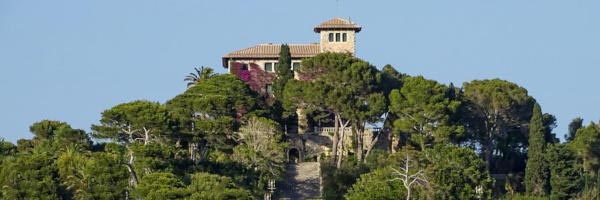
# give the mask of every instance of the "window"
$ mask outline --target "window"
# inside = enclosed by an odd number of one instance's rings
[[[273,95],[273,93],[272,84],[266,84],[265,88],[266,94],[271,95],[269,96]]]
[[[278,68],[279,64],[278,62],[274,62],[274,67],[277,68]]]
[[[300,67],[300,62],[293,62],[292,65],[292,69],[290,70],[294,71],[297,71]]]
[[[248,64],[242,64],[240,68],[242,70],[248,70]]]
[[[264,71],[269,72],[273,72],[273,63],[271,62],[266,62],[264,65]]]
[[[348,33],[334,32],[332,33],[328,33],[328,41],[331,42],[347,42],[349,40],[348,35]]]

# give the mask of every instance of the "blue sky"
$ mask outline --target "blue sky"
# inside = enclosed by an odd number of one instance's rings
[[[228,52],[260,43],[305,43],[318,42],[318,36],[311,31],[315,25],[334,17],[350,18],[364,27],[357,37],[357,56],[380,67],[390,63],[399,71],[412,75],[422,75],[446,84],[452,82],[458,85],[476,79],[499,78],[514,82],[528,89],[529,93],[539,101],[544,111],[557,116],[559,127],[554,131],[560,136],[564,135],[569,121],[576,116],[584,117],[586,124],[600,119],[597,104],[600,100],[597,77],[600,73],[600,1],[533,0],[529,1],[512,0],[498,1],[465,0],[445,1],[397,1],[319,0],[287,1],[276,0],[262,1],[234,0],[121,1],[115,0],[89,1],[65,0],[43,1],[0,0],[0,136],[10,141],[32,137],[27,127],[38,120],[49,119],[66,121],[74,127],[89,130],[90,125],[98,122],[102,111],[120,103],[141,99],[164,102],[185,90],[184,76],[198,66],[212,66],[219,72],[226,72],[221,66],[221,56]]]

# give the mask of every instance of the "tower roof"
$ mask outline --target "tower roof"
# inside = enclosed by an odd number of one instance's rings
[[[354,30],[359,33],[362,28],[362,27],[348,19],[338,18],[333,18],[318,25],[318,26],[314,27],[314,31],[318,33],[322,31],[323,30]]]

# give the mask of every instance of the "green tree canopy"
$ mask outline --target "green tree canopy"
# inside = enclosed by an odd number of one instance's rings
[[[356,134],[356,148],[355,152],[363,152],[365,128],[366,123],[380,121],[381,115],[385,112],[386,102],[380,89],[381,75],[377,69],[369,63],[353,57],[349,54],[333,53],[323,53],[314,57],[304,60],[300,72],[301,79],[313,80],[303,89],[309,91],[301,93],[306,95],[301,97],[306,104],[321,108],[325,111],[329,112],[334,118],[334,122],[338,128],[334,132],[333,143],[337,144],[338,139],[344,140],[345,136],[344,130],[350,123]],[[343,145],[339,147],[333,145],[333,150],[334,160],[336,159],[338,148],[343,148]],[[365,158],[363,153],[357,153],[357,158],[360,162]],[[341,156],[338,157],[338,164],[341,160]]]
[[[40,149],[36,149],[31,153],[24,153],[14,157],[12,157],[4,161],[0,167],[0,182],[2,197],[5,199],[58,199],[62,196],[61,189],[56,172],[57,171],[53,156],[48,151]]]
[[[230,151],[235,143],[234,133],[239,127],[241,118],[249,114],[261,115],[259,108],[263,104],[258,94],[252,91],[245,83],[238,79],[234,75],[228,74],[226,75],[217,75],[187,90],[182,94],[178,95],[166,103],[167,109],[176,122],[177,131],[180,137],[185,138],[188,142],[191,159],[195,161],[205,159],[209,149],[227,150]],[[196,151],[201,152],[196,156]]]
[[[390,94],[392,90],[402,88],[403,80],[408,77],[408,76],[397,71],[393,66],[388,64],[389,65],[385,65],[381,71],[381,89],[385,98],[388,103],[388,107],[384,115],[383,124],[383,128],[381,132],[381,140],[380,144],[384,145],[384,148],[390,150],[395,147],[392,147],[392,130],[395,128],[393,123],[398,117],[395,113],[390,111],[389,107],[391,106]]]
[[[583,183],[583,178],[581,173],[582,169],[575,152],[565,144],[554,144],[548,146],[546,153],[546,159],[549,167],[550,177],[551,199],[573,199],[578,192],[582,189]]]
[[[264,118],[250,117],[240,129],[240,144],[234,148],[233,158],[238,161],[244,164],[251,169],[255,169],[263,173],[272,178],[280,178],[283,174],[286,157],[287,143],[282,142],[282,133],[278,130],[278,126],[276,122]]]
[[[183,199],[189,195],[185,188],[184,184],[178,177],[171,173],[158,172],[156,173],[152,173],[145,176],[141,179],[140,183],[133,193],[135,197],[147,200],[155,200],[178,199]]]
[[[420,76],[416,77],[409,77],[405,79],[402,88],[392,90],[390,94],[390,112],[397,116],[394,125],[399,134],[406,134],[410,144],[423,150],[428,146],[432,146],[435,143],[446,143],[454,141],[461,137],[464,131],[462,126],[458,126],[451,123],[450,116],[457,111],[461,103],[451,99],[447,96],[449,88],[434,81],[425,79]]]
[[[120,104],[102,112],[102,117],[99,125],[92,125],[93,137],[101,139],[108,139],[124,146],[127,150],[128,158],[126,162],[122,162],[128,167],[131,181],[135,187],[139,182],[137,170],[141,170],[135,166],[136,162],[134,148],[138,145],[148,145],[155,141],[160,142],[167,136],[170,120],[169,114],[164,106],[156,102],[152,102],[141,100]]]
[[[73,129],[68,123],[59,121],[51,120],[41,120],[43,121],[36,122],[30,126],[30,132],[34,134],[34,138],[33,140],[36,144],[40,144],[42,142],[47,142],[55,144],[61,148],[71,145],[76,144],[83,148],[89,148],[91,144],[90,138],[85,131],[78,129]]]
[[[429,179],[425,174],[428,162],[423,153],[409,148],[404,148],[397,152],[390,155],[385,159],[378,161],[379,165],[378,168],[368,173],[363,174],[352,186],[348,191],[346,198],[351,199],[360,199],[364,198],[369,199],[423,199],[430,196],[427,191],[429,187]]]
[[[566,141],[573,141],[577,132],[578,129],[582,127],[583,127],[583,119],[579,117],[577,117],[570,122],[568,126],[568,134],[566,135],[565,136]]]
[[[398,152],[390,154],[386,159],[379,161],[380,167],[368,173],[361,175],[360,179],[353,185],[346,195],[347,199],[405,199],[408,193],[406,188],[399,179],[406,179],[410,182],[412,177],[416,177],[419,173],[423,173],[422,178],[415,181],[421,181],[421,186],[411,185],[411,199],[486,199],[491,198],[492,179],[486,169],[485,162],[477,156],[472,149],[445,145],[436,145],[423,151],[417,151],[405,148]],[[411,177],[407,178],[400,174],[405,174]]]
[[[170,119],[165,107],[159,103],[142,100],[138,100],[127,103],[120,104],[102,112],[102,116],[99,125],[92,125],[93,132],[92,136],[99,139],[108,139],[123,144],[129,144],[137,142],[140,142],[146,145],[152,141],[160,140],[168,134],[169,121]]]
[[[384,168],[376,169],[374,171],[361,175],[358,181],[350,188],[348,192],[345,196],[345,199],[352,200],[376,199],[381,200],[393,200],[404,199],[406,195],[406,191],[404,187],[400,184],[398,182],[390,181],[392,176],[392,170],[389,166]]]
[[[67,148],[58,158],[57,163],[59,176],[63,185],[65,185],[67,190],[73,199],[120,199],[125,197],[125,192],[128,188],[129,174],[126,167],[122,163],[123,161],[120,155],[107,152],[81,152],[76,148]]]
[[[190,197],[191,200],[210,200],[233,199],[249,199],[251,196],[249,192],[234,185],[230,178],[206,173],[196,173],[191,178],[191,184],[187,187],[188,191],[192,194]]]
[[[433,188],[435,199],[487,199],[491,198],[492,186],[493,182],[486,168],[485,162],[471,149],[445,145],[437,145],[433,148],[426,151],[429,158],[428,176]]]
[[[199,69],[194,67],[195,73],[189,73],[184,79],[184,81],[187,81],[187,87],[190,87],[202,82],[216,75],[211,67],[205,67],[203,66]]]
[[[544,139],[546,143],[551,143],[549,144],[558,143],[561,141],[556,137],[556,134],[552,132],[557,126],[556,121],[556,117],[553,115],[548,113],[544,113],[542,116],[542,122],[544,134]]]
[[[30,132],[34,134],[34,139],[37,140],[52,140],[56,134],[55,132],[64,127],[70,127],[67,123],[58,121],[50,120],[43,120],[38,122],[37,122],[32,125],[29,127],[30,131]]]
[[[93,153],[91,159],[86,164],[84,171],[87,176],[91,186],[90,191],[94,199],[121,199],[124,197],[130,183],[130,173],[128,173],[128,169],[123,164],[122,153],[118,153],[112,149],[106,152],[99,152]]]
[[[18,147],[9,142],[4,140],[4,138],[0,138],[0,164],[1,164],[4,157],[16,154],[17,148]]]
[[[507,172],[519,167],[520,163],[524,163],[524,153],[521,149],[526,149],[527,139],[525,130],[521,128],[530,122],[533,104],[536,101],[528,94],[527,90],[514,83],[498,79],[490,80],[478,80],[472,81],[463,85],[463,98],[465,105],[466,111],[463,115],[470,138],[481,150],[484,159],[491,170]],[[497,159],[510,161],[502,164],[496,163]]]
[[[600,128],[596,123],[591,122],[588,126],[584,127],[578,129],[574,140],[569,145],[574,149],[578,156],[582,159],[583,163],[583,168],[585,172],[595,178],[597,172],[600,167]]]

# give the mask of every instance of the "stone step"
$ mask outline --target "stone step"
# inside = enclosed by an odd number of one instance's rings
[[[286,178],[279,191],[279,199],[301,200],[315,198],[319,198],[321,195],[320,164],[317,162],[302,162],[304,163],[293,164],[289,164],[286,168]]]

